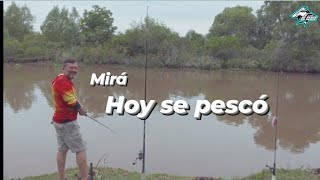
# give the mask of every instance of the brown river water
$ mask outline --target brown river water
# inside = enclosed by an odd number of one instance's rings
[[[147,77],[146,95],[148,100],[156,100],[157,105],[146,122],[146,173],[166,173],[174,175],[193,176],[208,176],[229,178],[237,176],[246,176],[260,171],[265,168],[265,164],[273,165],[274,149],[274,135],[275,129],[270,120],[276,113],[277,73],[267,72],[225,71],[214,71],[187,69],[148,68]],[[53,115],[53,105],[51,95],[51,81],[60,71],[59,67],[43,64],[14,65],[4,64],[4,89],[3,93],[4,101],[3,107],[4,113],[4,178],[14,178],[56,172],[56,163],[55,156],[57,149],[55,132],[53,127],[50,123]],[[108,96],[117,97],[123,95],[129,100],[144,100],[144,69],[124,66],[87,66],[81,64],[74,82],[78,93],[79,101],[83,104],[90,114],[104,124],[114,129],[119,134],[114,134],[86,117],[79,116],[78,120],[82,133],[88,143],[88,160],[96,165],[103,154],[107,153],[98,166],[105,167],[117,167],[140,172],[142,162],[132,165],[142,147],[143,131],[143,121],[126,113],[122,116],[115,113],[109,117],[105,112]],[[296,74],[280,73],[279,80],[278,112],[279,116],[277,143],[278,147],[276,160],[278,168],[320,168],[320,74]],[[266,101],[270,107],[269,113],[264,116],[255,115],[245,116],[240,114],[235,116],[226,115],[218,116],[212,113],[206,116],[202,116],[202,120],[195,120],[193,114],[197,100],[207,100],[211,102],[218,99],[225,101],[232,99],[242,100],[246,99],[255,101],[263,94],[267,94],[270,98]],[[128,86],[90,86],[91,73],[99,75],[110,71],[112,75],[119,75],[123,72],[128,72]],[[177,114],[166,116],[160,113],[160,105],[162,100],[184,100],[191,106],[188,115],[182,116]],[[67,167],[76,167],[75,155],[69,152],[67,159]]]

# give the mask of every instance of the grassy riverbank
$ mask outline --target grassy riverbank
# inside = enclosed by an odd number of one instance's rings
[[[95,168],[96,176],[96,180],[141,180],[141,174],[137,172],[130,172],[122,169],[110,168]],[[277,172],[277,179],[282,180],[320,180],[319,172],[317,172],[310,170],[298,169],[292,170],[278,169]],[[224,178],[214,177],[192,177],[174,176],[166,174],[151,174],[146,176],[145,180],[219,180]],[[235,177],[231,179],[235,180],[267,180],[271,179],[271,173],[266,169],[256,174],[245,177]],[[24,180],[54,180],[58,179],[56,173],[52,174],[48,174],[39,176],[22,178]],[[78,172],[77,169],[68,169],[66,172],[68,180],[77,180],[77,176]]]

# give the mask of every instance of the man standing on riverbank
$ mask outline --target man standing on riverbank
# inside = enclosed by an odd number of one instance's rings
[[[54,106],[55,112],[54,110],[53,120],[52,124],[54,125],[57,135],[58,146],[57,159],[58,172],[59,180],[65,180],[65,168],[67,153],[70,148],[72,153],[76,153],[76,162],[79,168],[80,172],[81,180],[87,180],[88,176],[88,169],[86,153],[86,142],[83,138],[80,132],[80,128],[77,122],[77,114],[82,115],[86,115],[86,112],[81,106],[77,100],[76,91],[74,85],[72,81],[76,75],[78,66],[76,61],[72,59],[68,59],[63,62],[62,73],[57,76],[52,82],[52,91]]]

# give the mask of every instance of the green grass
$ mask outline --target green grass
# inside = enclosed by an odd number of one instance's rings
[[[277,169],[276,173],[277,176],[277,180],[320,180],[320,175],[316,175],[310,172],[310,170],[299,169],[291,170],[281,169]],[[269,170],[264,170],[260,172],[256,174],[255,174],[242,178],[233,178],[236,180],[271,180],[271,174]]]
[[[95,168],[96,176],[96,180],[141,180],[141,174],[137,172],[131,172],[118,168]],[[320,175],[316,175],[310,172],[310,170],[299,169],[291,170],[281,169],[277,169],[277,180],[320,180]],[[207,178],[192,177],[174,176],[166,174],[150,174],[143,179],[148,180],[205,180],[223,180],[223,178],[205,177]],[[234,177],[233,180],[271,180],[271,173],[267,170],[262,170],[261,172],[245,177]],[[58,180],[57,173],[49,174],[39,176],[22,178],[24,180]],[[69,180],[78,180],[78,170],[75,168],[66,170],[66,175]]]
[[[118,168],[95,168],[96,178],[95,180],[140,180],[141,178],[141,174],[137,172],[129,172],[129,171]],[[144,179],[149,180],[168,180],[172,179],[179,180],[192,180],[192,178],[190,177],[183,177],[173,176],[165,174],[151,174],[153,175],[149,175]],[[57,180],[58,178],[57,173],[52,173],[54,174],[48,174],[39,176],[22,178],[24,179],[22,180]],[[66,170],[66,177],[70,180],[78,180],[78,170],[75,168],[70,169]]]

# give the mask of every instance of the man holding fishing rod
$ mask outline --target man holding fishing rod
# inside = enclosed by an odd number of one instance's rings
[[[54,110],[53,120],[52,124],[54,125],[57,135],[58,146],[57,159],[58,172],[59,180],[66,180],[65,173],[65,168],[67,153],[70,148],[72,153],[76,153],[76,162],[80,171],[81,180],[88,180],[88,167],[87,162],[86,149],[87,143],[83,138],[80,132],[80,128],[77,122],[77,114],[84,116],[86,116],[86,112],[83,108],[79,103],[77,99],[76,92],[74,85],[72,81],[75,77],[77,73],[77,62],[73,59],[67,59],[63,62],[62,73],[57,76],[52,82],[52,91],[54,106],[55,112]]]

